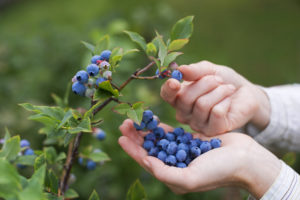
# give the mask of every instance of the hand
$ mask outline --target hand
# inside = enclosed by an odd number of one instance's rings
[[[161,97],[176,109],[176,118],[179,122],[187,124],[195,131],[200,132],[208,136],[211,136],[227,132],[241,127],[250,121],[260,129],[264,129],[269,122],[270,114],[270,108],[269,101],[265,93],[258,87],[250,82],[230,68],[212,63],[207,61],[202,61],[198,63],[189,65],[184,65],[179,68],[183,75],[184,82],[180,84],[176,79],[170,79],[161,87]]]
[[[123,135],[119,139],[119,143],[124,150],[137,162],[150,173],[160,181],[164,183],[175,193],[180,194],[191,192],[196,192],[205,191],[224,186],[237,186],[245,188],[256,197],[259,198],[265,193],[275,180],[280,171],[281,163],[274,155],[265,149],[248,136],[237,133],[231,133],[218,136],[222,141],[222,147],[214,149],[201,155],[191,162],[187,168],[179,168],[166,165],[160,160],[151,156],[147,156],[147,152],[142,148],[143,138],[146,132],[136,131],[131,120],[125,120],[120,128]],[[170,131],[174,129],[164,124],[160,124],[166,131]],[[200,134],[192,134],[202,139],[210,139]]]

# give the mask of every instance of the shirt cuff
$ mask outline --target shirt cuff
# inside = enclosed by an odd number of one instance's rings
[[[299,200],[300,194],[300,179],[299,174],[298,174],[290,167],[282,161],[281,160],[282,165],[281,170],[278,176],[275,181],[265,194],[263,196],[260,200]],[[248,200],[255,200],[255,198],[251,196],[249,196]]]

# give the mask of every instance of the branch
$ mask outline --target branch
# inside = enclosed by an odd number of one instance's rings
[[[135,79],[148,80],[152,80],[160,78],[159,77],[159,75],[151,76],[138,76],[132,75],[132,78]]]

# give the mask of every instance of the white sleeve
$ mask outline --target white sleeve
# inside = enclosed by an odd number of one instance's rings
[[[246,131],[249,135],[253,136],[255,140],[264,146],[272,149],[275,148],[283,149],[293,151],[300,151],[300,84],[293,84],[291,85],[278,86],[267,88],[262,88],[266,93],[269,99],[271,107],[271,112],[270,121],[267,127],[261,132],[260,132],[251,124],[246,125]]]
[[[282,166],[280,172],[278,176],[274,182],[268,190],[263,196],[260,200],[299,200],[300,198],[300,179],[299,174],[298,174],[291,168],[282,161],[281,160]],[[253,196],[249,196],[248,200],[256,200]]]

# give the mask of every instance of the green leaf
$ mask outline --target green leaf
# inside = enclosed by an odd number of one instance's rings
[[[144,189],[140,181],[138,180],[136,180],[130,187],[127,193],[126,200],[146,200],[146,194]]]
[[[90,194],[89,200],[100,200],[98,195],[96,191],[94,190],[91,195]]]
[[[50,170],[48,170],[46,174],[45,187],[48,187],[52,193],[57,193],[59,185],[59,181],[58,179],[52,170],[51,168]]]
[[[167,47],[164,42],[162,38],[162,35],[161,37],[157,31],[156,33],[158,37],[158,43],[159,47],[158,58],[160,59],[160,63],[163,64],[168,52],[167,51]]]
[[[54,147],[45,147],[44,150],[44,154],[46,159],[48,163],[53,164],[54,164],[56,159],[57,155],[56,151]]]
[[[168,47],[168,51],[175,51],[180,49],[184,47],[189,41],[189,39],[176,39],[178,40],[173,40]]]
[[[56,157],[55,162],[58,162],[65,159],[66,158],[66,154],[64,152],[60,152],[58,156]]]
[[[123,56],[128,55],[133,53],[141,51],[138,49],[130,49],[126,51],[125,51],[123,55]]]
[[[64,197],[67,199],[73,199],[79,197],[78,193],[73,189],[68,189],[65,194]]]
[[[142,36],[135,32],[128,31],[124,31],[130,38],[133,42],[137,43],[144,51],[146,51],[147,45],[145,40]]]
[[[46,165],[44,165],[39,168],[39,169],[35,171],[31,178],[29,180],[27,187],[22,191],[18,194],[20,200],[41,200],[45,198],[43,191],[44,187],[45,174],[46,170]]]
[[[74,134],[66,133],[65,137],[64,138],[64,145],[65,147],[69,145],[68,144],[72,141],[71,140],[76,137],[76,135]]]
[[[83,119],[82,120],[78,125],[77,127],[73,127],[69,129],[68,128],[68,132],[72,134],[76,134],[80,132],[92,132],[91,127],[91,122],[89,117],[87,117]]]
[[[59,107],[43,106],[36,106],[29,103],[25,103],[21,104],[18,104],[27,110],[30,111],[34,112],[38,114],[42,114],[46,116],[48,116],[54,119],[61,120],[63,119],[64,115],[65,114],[63,109]]]
[[[57,106],[64,107],[64,103],[62,98],[57,95],[53,93],[52,92],[51,97],[52,97],[54,101]]]
[[[121,103],[117,105],[114,107],[113,106],[113,111],[119,114],[124,115],[131,109],[131,106],[129,104],[125,103]]]
[[[38,114],[32,115],[29,117],[27,118],[30,120],[36,121],[41,123],[45,125],[46,126],[48,126],[55,127],[60,121],[54,118],[53,118],[41,113],[42,114]]]
[[[95,162],[107,161],[111,159],[109,157],[106,153],[102,152],[93,152],[89,155],[89,159],[93,160]]]
[[[47,200],[63,200],[63,197],[57,197],[57,196],[50,193],[44,193],[44,195],[45,195]]]
[[[37,156],[35,155],[26,155],[24,156],[18,156],[15,162],[19,164],[30,166],[34,166],[35,160]]]
[[[94,54],[99,55],[100,55],[103,50],[107,50],[109,46],[109,36],[107,35],[103,36],[96,44],[95,51],[94,49]]]
[[[184,18],[183,18],[176,22],[176,24],[172,27],[171,34],[171,39],[172,41],[178,39],[183,39],[188,38],[192,35],[193,29],[193,20],[194,16],[188,16]]]
[[[21,190],[21,186],[20,177],[15,167],[8,162],[8,161],[1,158],[0,159],[0,173],[1,171],[0,180],[0,197],[5,198],[10,198],[14,196]]]
[[[151,42],[147,44],[146,54],[149,56],[156,56],[157,52],[157,49],[154,43]]]
[[[95,50],[95,46],[87,42],[83,41],[80,42],[89,50],[93,53]]]
[[[64,117],[61,122],[58,126],[57,129],[61,128],[62,126],[66,124],[73,115],[73,113],[71,109],[69,110],[65,113]]]
[[[46,164],[46,161],[44,153],[40,155],[35,159],[34,168],[36,170],[38,170],[45,162]]]
[[[117,89],[113,89],[109,80],[105,81],[104,81],[99,84],[99,88],[96,91],[94,95],[94,100],[98,100],[103,101],[107,98],[113,96],[115,96],[117,98],[119,97],[119,93]]]
[[[8,140],[11,136],[10,137],[10,133],[7,127],[5,127],[5,134],[4,141]]]
[[[14,137],[7,139],[4,144],[2,150],[0,152],[0,157],[3,157],[10,161],[16,159],[17,156],[21,149],[20,148],[20,137],[18,136],[14,136]]]
[[[181,52],[172,52],[168,54],[165,59],[164,62],[163,66],[169,66],[169,64],[175,60],[178,56],[184,54]]]
[[[139,124],[142,120],[143,113],[144,111],[143,106],[143,102],[138,102],[134,104],[133,103],[132,109],[127,111],[127,116],[135,122]]]

